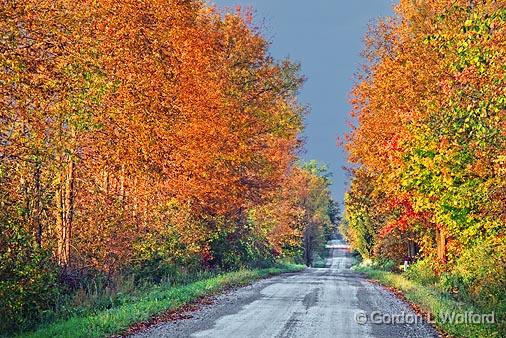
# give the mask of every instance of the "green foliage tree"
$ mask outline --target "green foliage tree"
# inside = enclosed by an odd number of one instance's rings
[[[417,2],[401,0],[396,9],[396,17],[383,20],[373,27],[366,39],[365,53],[368,62],[353,92],[353,115],[358,117],[358,124],[349,136],[347,145],[351,159],[360,166],[355,170],[345,204],[346,225],[344,229],[353,245],[363,256],[376,258],[397,256],[399,260],[403,255],[391,255],[396,241],[402,243],[406,254],[421,259],[410,276],[425,281],[434,281],[457,297],[489,310],[494,308],[502,319],[505,315],[502,304],[504,296],[501,274],[505,254],[502,241],[505,236],[505,194],[506,184],[504,172],[506,141],[505,43],[506,10],[500,1],[437,1]],[[484,290],[497,294],[493,297],[487,297]],[[486,280],[486,287],[480,280]]]

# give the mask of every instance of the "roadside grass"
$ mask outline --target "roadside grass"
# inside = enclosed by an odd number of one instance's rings
[[[242,270],[226,273],[187,284],[175,287],[168,284],[156,286],[137,295],[117,306],[109,309],[101,310],[82,316],[75,316],[66,320],[58,321],[44,326],[32,332],[19,333],[18,337],[34,338],[53,337],[81,337],[92,338],[105,337],[122,332],[137,323],[145,321],[160,313],[177,308],[196,300],[201,297],[214,294],[231,287],[245,285],[255,280],[283,273],[301,271],[305,266],[293,264],[279,264],[274,267],[262,269]]]
[[[406,299],[430,314],[435,322],[436,326],[446,333],[456,337],[504,337],[505,333],[498,324],[478,323],[459,323],[448,319],[452,313],[459,314],[471,313],[480,314],[483,312],[469,304],[462,303],[458,302],[447,293],[440,290],[436,286],[424,285],[408,279],[401,274],[376,269],[362,265],[357,265],[352,268],[356,271],[364,273],[370,278],[377,281],[381,284],[396,289],[402,293]]]

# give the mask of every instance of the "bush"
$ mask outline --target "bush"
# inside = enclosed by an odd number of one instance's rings
[[[383,258],[377,258],[375,259],[367,259],[361,262],[359,266],[363,267],[376,270],[386,271],[390,272],[395,270],[396,264],[395,262],[389,259]]]
[[[438,278],[434,272],[433,267],[431,263],[432,258],[425,258],[418,261],[411,265],[405,273],[406,277],[423,285],[433,285],[438,282]]]
[[[453,288],[457,293],[457,297],[463,300],[470,300],[481,308],[491,311],[495,311],[501,317],[506,320],[506,237],[493,237],[479,242],[465,250],[461,256],[457,260],[454,268],[450,271],[450,275],[446,275],[441,284],[447,288]]]
[[[168,225],[167,227],[157,232],[149,232],[145,234],[134,243],[133,250],[133,259],[131,264],[121,271],[123,274],[132,275],[135,277],[136,284],[143,283],[154,283],[156,284],[161,282],[178,283],[187,276],[198,273],[206,268],[203,264],[202,249],[198,239],[191,246],[180,239],[180,235],[175,227]]]
[[[484,313],[495,312],[497,321],[502,324],[501,329],[506,331],[506,278],[506,238],[497,236],[480,241],[469,247],[464,249],[459,258],[455,260],[455,265],[438,277],[434,272],[433,259],[428,257],[413,264],[405,274],[406,277],[423,285],[434,285],[460,302],[471,304]]]
[[[235,228],[230,231],[221,231],[211,243],[211,250],[213,257],[211,261],[211,265],[225,271],[235,270],[243,267],[260,268],[272,266],[274,262],[274,257],[271,248],[265,239],[255,233],[254,229],[247,226]]]
[[[396,267],[396,263],[393,260],[385,258],[380,258],[375,260],[373,265],[375,269],[386,271],[394,271]]]
[[[326,259],[324,258],[328,255],[323,255],[324,257],[320,256],[319,254],[315,253],[313,257],[312,267],[317,268],[325,268],[326,266]]]
[[[382,257],[396,262],[397,263],[402,263],[406,254],[406,246],[407,238],[406,234],[402,233],[397,229],[393,229],[389,236],[378,236],[375,244],[373,250],[373,257]]]
[[[28,328],[39,322],[48,311],[53,308],[60,292],[58,280],[59,273],[58,268],[51,258],[48,252],[41,248],[35,242],[34,238],[20,227],[9,222],[2,222],[0,236],[0,319],[0,332],[6,332]]]

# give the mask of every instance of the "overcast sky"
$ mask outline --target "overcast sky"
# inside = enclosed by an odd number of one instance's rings
[[[335,199],[342,202],[347,180],[346,174],[342,168],[346,163],[346,154],[336,147],[336,138],[347,130],[348,110],[348,94],[353,84],[353,76],[361,62],[360,53],[362,49],[363,36],[370,21],[380,16],[391,15],[393,0],[218,0],[207,1],[221,8],[239,5],[254,8],[257,23],[263,23],[264,36],[272,42],[270,52],[277,59],[288,57],[302,64],[302,73],[308,78],[300,94],[300,102],[310,105],[311,111],[306,120],[306,128],[304,134],[306,141],[303,157],[307,160],[314,159],[327,164],[333,176],[332,192]]]

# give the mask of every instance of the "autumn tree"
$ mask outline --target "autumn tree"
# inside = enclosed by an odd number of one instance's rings
[[[87,278],[102,277],[110,291],[127,274],[137,280],[158,282],[171,277],[213,268],[232,269],[247,265],[270,264],[282,254],[291,255],[286,246],[301,247],[303,233],[311,234],[307,246],[321,236],[323,227],[328,235],[332,228],[326,216],[330,206],[327,182],[320,174],[296,167],[305,110],[297,101],[297,93],[303,81],[298,65],[289,60],[276,61],[268,53],[269,45],[253,22],[251,12],[240,10],[233,13],[221,13],[200,1],[157,0],[142,2],[131,0],[82,2],[31,0],[22,2],[6,1],[0,10],[0,120],[0,220],[3,234],[0,238],[1,276],[12,284],[0,284],[0,295],[14,285],[21,285],[6,302],[4,316],[17,323],[33,312],[33,318],[53,303],[59,285],[65,284],[66,291],[81,288]],[[271,218],[267,211],[276,213],[275,207],[292,190],[298,194],[296,200],[287,204],[283,216]],[[42,297],[26,301],[28,288]],[[26,304],[35,304],[36,312]]]
[[[494,308],[501,300],[488,298],[488,303],[482,301],[491,290],[503,297],[501,282],[491,277],[496,269],[484,262],[470,259],[470,253],[483,252],[494,266],[502,266],[504,229],[504,167],[505,135],[504,49],[505,9],[500,1],[399,1],[395,17],[382,20],[373,25],[366,39],[366,64],[352,93],[353,114],[357,123],[348,137],[347,147],[351,160],[360,168],[354,172],[346,204],[349,232],[357,234],[356,247],[367,240],[370,232],[382,249],[372,255],[387,256],[393,249],[387,244],[396,239],[404,241],[406,256],[414,253],[439,275],[448,274],[441,282],[454,281],[444,287],[459,289],[459,295],[469,294],[474,302]],[[369,223],[358,220],[370,220],[381,214],[384,218]],[[479,275],[488,281],[486,286],[479,281]],[[371,250],[364,250],[366,256],[371,255]],[[357,187],[368,186],[368,191]],[[494,245],[498,250],[489,250]]]
[[[330,177],[325,166],[320,165],[315,161],[311,161],[294,168],[286,177],[286,181],[281,190],[275,194],[272,200],[267,204],[254,209],[254,221],[266,229],[268,239],[271,244],[276,255],[291,255],[299,256],[306,265],[311,266],[316,254],[322,253],[324,245],[337,228],[339,217],[336,213],[336,205],[331,197],[329,188],[330,184]]]

